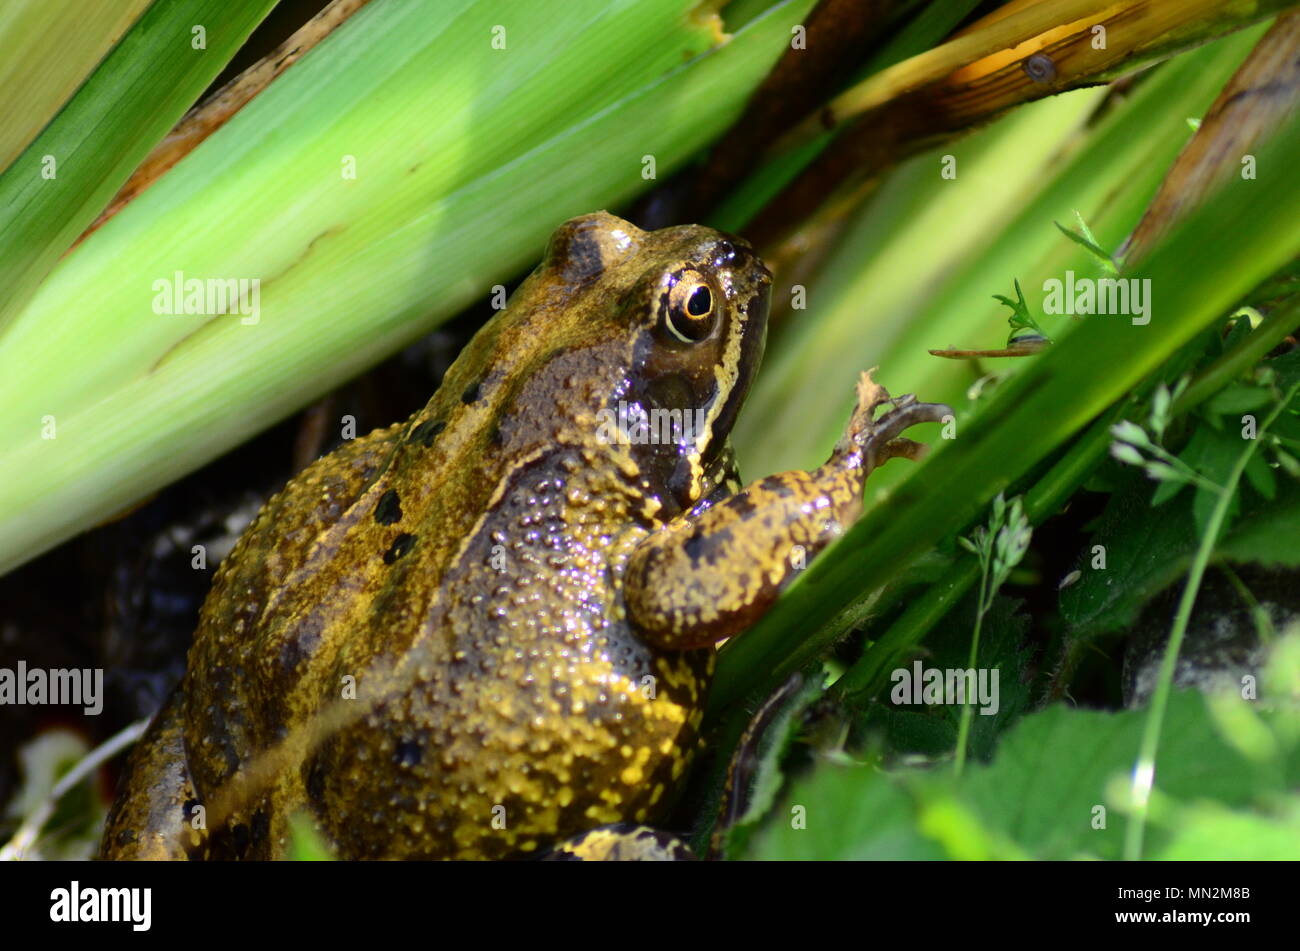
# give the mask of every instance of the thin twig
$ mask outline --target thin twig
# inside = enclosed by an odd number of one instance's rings
[[[0,851],[0,861],[15,861],[24,860],[57,806],[59,800],[101,765],[120,751],[138,740],[149,724],[151,718],[145,718],[129,725],[88,753],[56,783],[45,801],[29,814],[9,842]]]

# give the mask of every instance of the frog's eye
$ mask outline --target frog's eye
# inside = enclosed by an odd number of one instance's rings
[[[663,326],[673,338],[686,343],[699,342],[711,335],[717,322],[717,315],[714,292],[702,274],[691,270],[677,276],[665,296],[662,317]]]

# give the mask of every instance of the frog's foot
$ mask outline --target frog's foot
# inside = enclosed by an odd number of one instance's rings
[[[923,422],[939,422],[954,412],[945,404],[919,402],[912,393],[892,399],[887,390],[872,378],[875,369],[862,373],[857,386],[858,402],[836,451],[838,455],[855,448],[861,451],[865,476],[891,458],[902,457],[915,461],[923,458],[928,450],[927,446],[901,436],[906,429]],[[877,419],[875,415],[877,408],[888,403],[892,407]]]
[[[696,856],[683,841],[670,833],[634,823],[620,823],[600,827],[588,831],[557,845],[542,858],[548,861],[682,861],[696,860]]]

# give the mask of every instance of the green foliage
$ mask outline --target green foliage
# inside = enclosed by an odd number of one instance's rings
[[[1118,273],[1118,268],[1112,256],[1098,244],[1097,238],[1087,224],[1082,215],[1076,211],[1076,217],[1080,231],[1076,232],[1063,226],[1058,222],[1053,222],[1058,230],[1066,237],[1082,247],[1100,261],[1107,272],[1113,275]]]
[[[871,765],[824,764],[809,778],[798,782],[772,814],[765,828],[743,858],[786,860],[838,860],[937,859],[945,857],[945,851],[917,828],[913,798],[899,785]]]
[[[334,856],[328,845],[317,831],[309,816],[302,812],[298,812],[290,819],[290,845],[289,856],[291,861],[334,861]]]
[[[707,721],[716,763],[697,815],[697,847],[709,844],[727,767],[743,766],[748,788],[716,838],[727,858],[1059,858],[1300,856],[1300,634],[1277,637],[1260,699],[1169,693],[1169,669],[1150,711],[1100,712],[1057,703],[1081,657],[1127,626],[1167,587],[1190,576],[1167,656],[1170,669],[1208,561],[1300,569],[1300,349],[1266,360],[1300,288],[1300,199],[1290,161],[1300,150],[1300,118],[1258,149],[1258,178],[1229,183],[1123,277],[1150,281],[1159,301],[1151,327],[1120,318],[1046,315],[1035,289],[1067,270],[1118,275],[1113,256],[1188,136],[1184,116],[1203,114],[1261,32],[1257,27],[1150,70],[1122,97],[1085,89],[1034,104],[896,169],[846,224],[809,291],[811,310],[779,329],[736,437],[747,475],[816,463],[836,437],[856,372],[879,363],[892,390],[955,404],[954,421],[916,433],[937,449],[921,468],[895,464],[872,478],[867,516],[808,568],[761,624],[725,647]],[[61,257],[133,167],[228,60],[272,3],[183,0],[154,4],[0,179],[0,401],[15,424],[0,449],[0,570],[16,564],[189,471],[448,318],[534,262],[548,231],[569,215],[623,204],[699,155],[738,112],[813,0],[741,0],[728,11],[734,36],[722,45],[691,0],[517,6],[506,57],[486,42],[497,0],[370,4],[77,250]],[[268,288],[260,323],[149,316],[152,281],[181,269],[193,274],[262,276]],[[910,706],[885,683],[915,661],[929,668],[997,670],[998,712],[984,717],[971,703]],[[1095,492],[1107,495],[1058,597],[1045,573],[1051,554],[1034,530]],[[932,46],[979,4],[923,3],[863,67],[868,74]],[[712,223],[736,229],[822,147],[822,139],[774,156],[726,200]],[[1033,359],[990,367],[929,358],[930,346],[987,347],[1005,315],[989,299],[1009,308],[1012,339],[1033,333],[1052,345]],[[54,816],[84,850],[91,807],[80,789]],[[751,711],[794,671],[808,678],[746,737]],[[331,857],[302,816],[291,825],[295,859]],[[208,50],[198,57],[176,43],[195,21],[208,24]],[[48,154],[62,163],[57,188],[33,173]],[[1136,788],[1144,756],[1155,764],[1150,798]],[[340,176],[340,156],[352,158],[360,174]],[[57,420],[58,439],[42,436],[42,420]],[[957,178],[934,172],[950,156]]]
[[[275,6],[275,0],[182,0],[153,4],[54,119],[0,177],[0,284],[6,291],[0,302],[0,330],[9,322],[76,237],[96,217],[136,167],[222,69],[257,24]],[[195,49],[193,32],[198,24],[204,30],[203,49]]]
[[[891,588],[869,602],[892,622],[867,621],[863,654],[831,692],[854,727],[848,755],[866,758],[854,766],[838,748],[794,784],[748,853],[752,857],[895,855],[930,858],[936,845],[950,858],[1109,858],[1197,854],[1295,856],[1293,779],[1299,767],[1295,739],[1296,704],[1273,697],[1257,712],[1247,699],[1170,695],[1172,663],[1209,558],[1277,566],[1300,566],[1297,445],[1296,354],[1259,360],[1295,323],[1294,286],[1277,279],[1300,248],[1294,221],[1281,228],[1283,247],[1267,261],[1237,256],[1233,266],[1184,242],[1199,226],[1189,223],[1127,277],[1153,275],[1153,286],[1183,299],[1161,319],[1162,354],[1121,385],[1127,366],[1153,340],[1118,323],[1086,318],[1039,358],[1016,367],[975,402],[973,417],[958,419],[958,435],[891,497],[888,516],[875,509],[822,564],[814,564],[749,642],[737,641],[723,657],[723,674],[749,663],[751,674],[774,677],[815,650],[819,638],[807,631],[838,608],[839,586],[852,584],[833,559],[851,564],[863,589],[898,579],[915,545],[944,547],[956,539],[981,557],[978,569],[958,561],[930,585]],[[1022,491],[1032,472],[1023,510],[1035,525],[1085,485],[1110,495],[1060,593],[1060,637],[1033,668],[1022,638],[1029,624],[991,611],[979,666],[996,666],[1010,692],[998,718],[971,717],[970,748],[982,765],[964,771],[961,704],[916,708],[899,704],[881,680],[915,650],[926,667],[965,668],[988,600],[1025,552],[997,567],[995,538],[1006,512],[1001,491]],[[1151,599],[1190,570],[1152,710],[1112,713],[1073,710],[1058,703],[1027,717],[1023,711],[1053,690],[1068,691],[1071,673],[1102,634],[1124,630]],[[1060,456],[1037,451],[1035,442],[1060,413],[1093,421]],[[1198,328],[1175,326],[1207,301],[1188,294],[1201,267],[1236,286],[1219,287]],[[973,493],[992,502],[992,526],[962,540],[975,514],[955,511]],[[997,298],[1012,310],[1012,331],[1035,329],[1032,304],[1016,279],[1016,299]],[[1081,216],[1070,239],[1114,274],[1114,264]],[[857,832],[856,820],[834,814],[856,802],[879,808],[882,825]],[[781,610],[788,605],[801,639],[783,655],[774,648]],[[1282,290],[1263,310],[1228,322],[1241,300],[1258,299],[1261,282]],[[1089,395],[1107,389],[1110,415],[1082,411]],[[1064,375],[1073,379],[1053,400],[1044,393]],[[1205,217],[1202,242],[1224,223]],[[933,768],[956,754],[956,772]],[[997,432],[979,425],[989,417],[1000,419]],[[1259,845],[1271,831],[1285,844]],[[1230,840],[1238,831],[1259,849]],[[1154,787],[1136,781],[1152,770]],[[1179,245],[1202,264],[1180,257]]]
[[[963,777],[912,766],[883,770],[878,763],[823,762],[793,785],[745,857],[776,859],[827,858],[1119,858],[1122,850],[1126,791],[1146,712],[1103,713],[1056,705],[1025,717],[1004,736],[990,764],[973,766]],[[1300,854],[1296,820],[1300,799],[1292,790],[1300,772],[1300,747],[1287,724],[1296,718],[1298,697],[1277,696],[1254,714],[1275,745],[1264,760],[1244,755],[1224,734],[1201,694],[1179,693],[1170,705],[1156,782],[1159,793],[1150,852],[1161,857],[1215,855],[1295,857]],[[1278,840],[1258,846],[1269,831]]]
[[[1008,506],[1000,492],[993,501],[988,526],[977,526],[971,538],[959,537],[958,542],[979,559],[981,573],[975,622],[971,642],[968,669],[978,671],[981,627],[994,597],[1023,558],[1032,537],[1032,531],[1023,511],[1022,499],[1016,496]],[[964,766],[974,706],[972,698],[966,697],[962,709],[956,748],[956,771],[960,774]]]
[[[972,718],[968,747],[974,761],[991,757],[999,737],[1031,707],[1031,686],[1024,674],[1030,655],[1026,641],[1030,620],[1019,601],[998,596],[987,610],[981,631],[978,667],[998,672],[999,703],[996,713],[985,715],[977,712]],[[881,753],[891,759],[920,756],[940,761],[949,759],[956,748],[964,707],[945,704],[912,706],[890,701],[894,691],[891,685],[877,702],[849,701],[850,710],[859,709],[855,719],[855,732],[881,744]],[[969,652],[978,599],[973,596],[964,600],[926,640],[923,661],[927,668],[958,669],[969,667]]]
[[[1206,403],[1182,449],[1175,454],[1164,449],[1139,426],[1129,421],[1115,425],[1112,453],[1121,462],[1140,467],[1146,478],[1133,474],[1123,478],[1108,502],[1079,561],[1080,581],[1062,592],[1060,606],[1077,645],[1130,624],[1144,604],[1184,572],[1207,526],[1221,486],[1246,446],[1239,423],[1227,420],[1249,410],[1260,410],[1279,398],[1276,389],[1233,383]],[[1244,468],[1248,490],[1236,492],[1229,503],[1227,527],[1218,548],[1219,556],[1235,562],[1300,567],[1300,482],[1276,458],[1289,438],[1283,434],[1300,407],[1294,398],[1262,436],[1265,443]],[[1165,424],[1159,410],[1169,402],[1157,389],[1150,422],[1158,438]],[[1279,381],[1289,381],[1290,359],[1280,369],[1268,360],[1264,367]],[[1095,547],[1103,548],[1104,568]]]
[[[1015,301],[1004,295],[994,295],[994,299],[1012,309],[1012,313],[1008,318],[1011,339],[1015,339],[1020,331],[1031,331],[1038,336],[1050,342],[1051,338],[1032,314],[1026,302],[1019,281],[1015,279],[1014,286],[1017,296]]]

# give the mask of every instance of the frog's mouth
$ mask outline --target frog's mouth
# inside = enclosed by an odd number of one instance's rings
[[[771,273],[744,243],[736,242],[734,246],[735,262],[732,270],[743,275],[743,279],[732,283],[736,293],[747,296],[732,300],[733,318],[724,358],[719,364],[716,373],[717,386],[715,392],[724,392],[728,395],[715,412],[710,407],[706,440],[698,449],[702,463],[707,465],[716,461],[722,453],[760,365],[765,348],[770,301]]]

